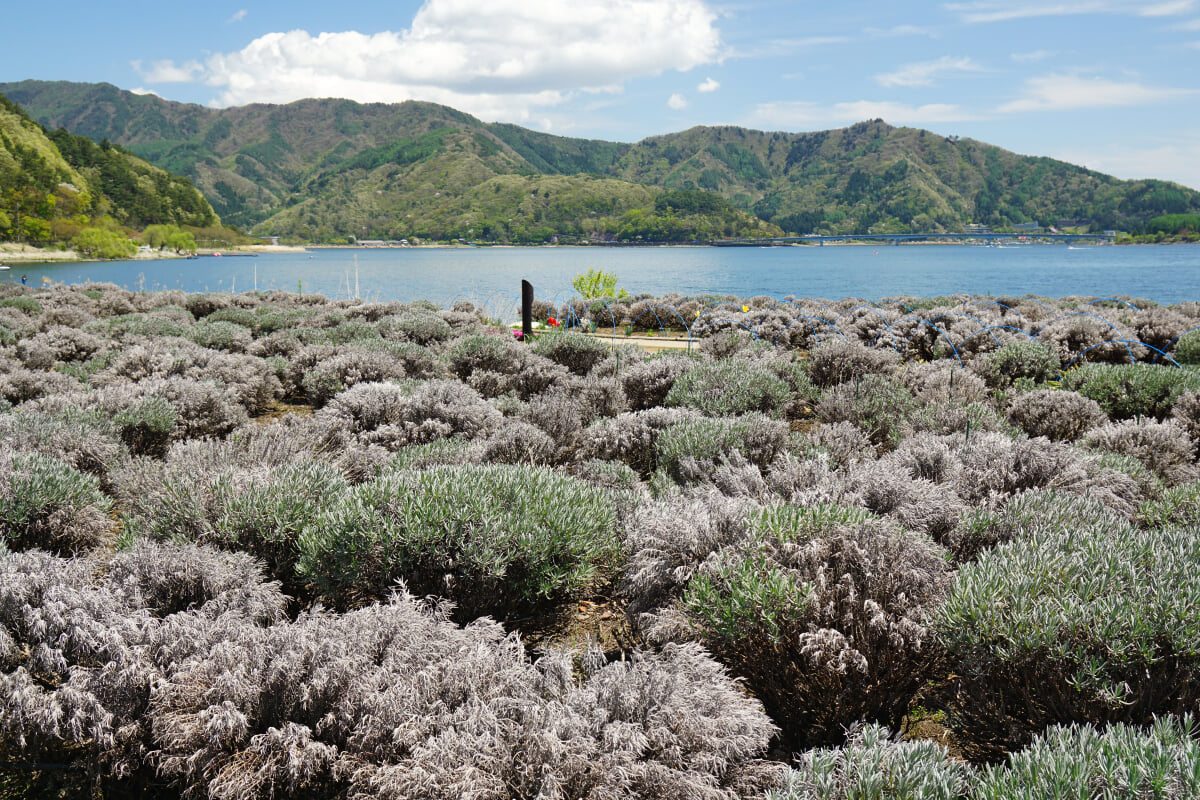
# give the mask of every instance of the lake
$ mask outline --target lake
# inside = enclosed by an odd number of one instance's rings
[[[459,298],[496,305],[518,298],[522,278],[534,284],[538,298],[557,300],[572,295],[571,279],[591,267],[617,274],[620,286],[631,293],[731,294],[743,297],[762,295],[832,298],[856,296],[874,300],[898,295],[923,296],[945,293],[1103,297],[1117,295],[1147,298],[1163,304],[1200,299],[1200,245],[1100,246],[1032,245],[997,247],[958,245],[744,247],[691,247],[588,248],[584,247],[351,249],[315,249],[302,253],[262,254],[256,257],[203,257],[191,260],[95,262],[14,266],[3,279],[18,280],[23,272],[34,285],[45,279],[57,282],[111,282],[130,289],[239,292],[255,288],[315,292],[331,297],[358,296],[373,300],[427,299],[447,306]]]

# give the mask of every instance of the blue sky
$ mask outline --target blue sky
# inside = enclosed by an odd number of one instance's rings
[[[943,3],[660,0],[448,0],[332,3],[261,2],[153,3],[133,0],[114,7],[90,3],[64,3],[53,20],[27,2],[5,11],[0,79],[102,81],[174,100],[221,106],[325,96],[392,102],[413,98],[445,103],[489,121],[508,121],[551,133],[629,142],[698,125],[733,124],[768,130],[806,131],[840,127],[871,118],[985,141],[1020,153],[1055,157],[1125,178],[1155,177],[1200,189],[1200,0],[1016,0],[969,0]]]

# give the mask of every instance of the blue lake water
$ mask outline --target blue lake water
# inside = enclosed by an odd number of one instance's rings
[[[23,272],[34,285],[45,279],[57,282],[111,282],[131,289],[240,292],[256,288],[316,292],[332,297],[359,296],[374,300],[428,299],[445,306],[457,299],[490,302],[517,297],[522,278],[534,284],[538,297],[552,300],[572,295],[571,279],[591,267],[617,274],[620,286],[631,293],[731,294],[743,297],[762,295],[833,298],[856,296],[872,300],[902,295],[921,296],[944,293],[1102,297],[1116,295],[1146,298],[1165,304],[1200,299],[1200,245],[1069,247],[1061,244],[996,247],[947,245],[742,248],[692,247],[656,248],[490,248],[316,249],[301,253],[263,254],[259,256],[13,266],[3,279],[18,280]]]

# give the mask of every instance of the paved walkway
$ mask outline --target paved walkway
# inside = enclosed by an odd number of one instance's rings
[[[611,333],[607,334],[602,333],[584,334],[612,345],[633,344],[649,352],[658,352],[664,350],[676,350],[687,351],[699,348],[699,340],[670,336],[643,336],[636,335],[626,336],[618,331],[615,336]]]

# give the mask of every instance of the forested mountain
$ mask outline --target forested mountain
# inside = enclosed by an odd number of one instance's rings
[[[123,145],[158,165],[190,177],[226,221],[269,233],[326,241],[341,238],[465,238],[504,241],[542,241],[554,236],[613,239],[693,238],[773,234],[959,231],[970,221],[1002,228],[1030,221],[1052,226],[1065,219],[1096,229],[1132,229],[1161,214],[1200,213],[1200,193],[1163,180],[1125,181],[1052,159],[1022,156],[983,143],[870,121],[837,130],[809,133],[764,132],[734,127],[702,127],[627,144],[553,136],[506,124],[487,124],[455,110],[429,103],[369,104],[329,99],[215,110],[122,91],[109,85],[27,81],[0,86],[44,125]],[[698,193],[712,193],[728,203],[696,213]],[[676,200],[659,200],[668,189]]]
[[[0,240],[18,240],[33,243],[68,240],[87,226],[143,228],[154,223],[206,227],[219,222],[210,204],[190,182],[152,164],[105,140],[99,143],[63,130],[47,131],[18,106],[0,94]]]

